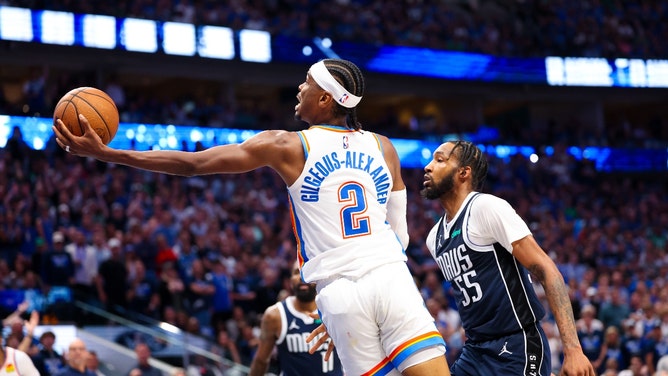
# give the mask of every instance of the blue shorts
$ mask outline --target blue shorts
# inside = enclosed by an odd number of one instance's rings
[[[524,375],[529,376],[549,376],[551,372],[551,361],[549,345],[546,336],[538,323],[533,326],[504,337],[482,342],[466,342],[459,357],[451,366],[451,372],[453,376],[471,376],[478,375],[482,376],[495,375],[501,376],[505,375],[512,376]]]

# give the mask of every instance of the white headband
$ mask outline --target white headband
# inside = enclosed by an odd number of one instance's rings
[[[354,95],[345,89],[331,74],[326,67],[323,61],[319,61],[311,66],[309,72],[314,81],[323,89],[331,94],[338,103],[347,108],[354,108],[361,101],[362,97]]]

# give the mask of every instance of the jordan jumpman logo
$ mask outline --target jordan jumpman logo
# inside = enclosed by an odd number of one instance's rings
[[[513,353],[508,350],[507,349],[507,342],[505,342],[502,348],[500,353],[498,355],[500,356],[505,353],[512,355]]]

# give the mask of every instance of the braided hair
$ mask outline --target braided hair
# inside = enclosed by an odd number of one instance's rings
[[[460,141],[455,141],[451,153],[455,154],[460,162],[460,166],[470,166],[472,173],[472,186],[474,190],[481,191],[483,187],[488,171],[488,161],[479,148],[473,142],[458,140]]]
[[[339,59],[325,59],[323,61],[328,70],[337,81],[347,90],[352,94],[358,96],[363,96],[365,88],[365,83],[363,75],[359,68],[353,63],[347,60]],[[359,130],[363,127],[357,118],[356,108],[347,108],[337,103],[333,108],[333,115],[336,117],[346,116],[346,126],[351,129],[355,130]]]

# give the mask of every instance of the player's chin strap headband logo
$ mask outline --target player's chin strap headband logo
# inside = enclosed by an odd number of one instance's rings
[[[316,83],[323,89],[331,94],[339,104],[347,108],[354,108],[360,102],[362,98],[361,96],[357,96],[349,92],[335,79],[327,69],[323,61],[319,61],[311,66],[309,73]]]

